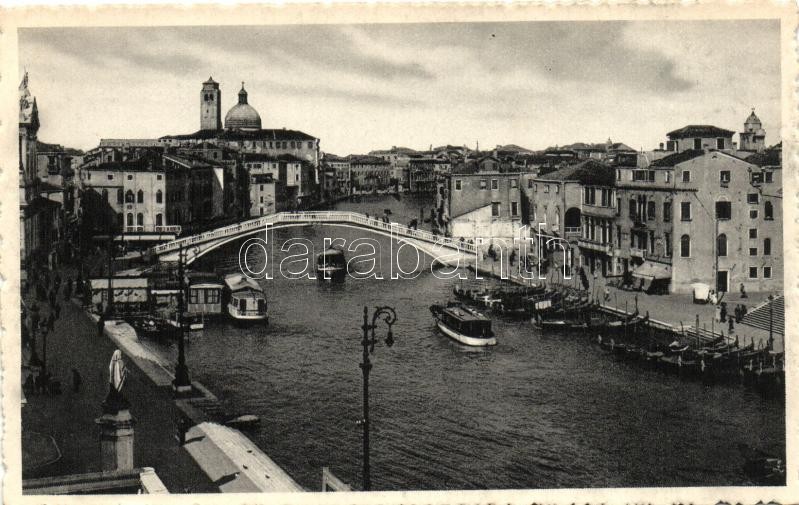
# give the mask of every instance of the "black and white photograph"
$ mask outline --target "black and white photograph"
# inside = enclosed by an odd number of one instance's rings
[[[3,152],[5,205],[15,217],[12,164],[18,164],[18,230],[3,228],[5,278],[4,301],[4,399],[15,398],[4,428],[20,440],[3,451],[24,496],[74,495],[525,490],[655,489],[636,498],[671,504],[669,489],[720,488],[707,503],[782,499],[798,477],[791,448],[786,314],[795,277],[786,266],[796,199],[790,165],[793,65],[785,67],[786,33],[796,30],[791,16],[765,16],[751,3],[748,16],[687,19],[669,15],[624,19],[468,18],[329,22],[321,6],[315,22],[272,23],[259,17],[179,26],[165,16],[135,24],[28,23],[13,27],[15,63],[4,67],[3,82],[14,79],[19,145]],[[546,502],[575,502],[577,493]],[[11,115],[3,133],[13,143]]]

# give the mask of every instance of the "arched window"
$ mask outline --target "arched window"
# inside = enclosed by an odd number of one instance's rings
[[[680,257],[690,257],[690,247],[691,249],[690,239],[689,235],[686,234],[681,236],[680,243]]]
[[[122,188],[118,188],[120,189],[117,189],[117,203],[120,204],[124,203],[124,193]]]
[[[126,219],[126,224],[128,227],[132,227],[133,225],[133,215],[132,213],[128,213]]]
[[[156,203],[162,203],[163,201],[163,194],[161,190],[157,190],[156,195]]]
[[[727,257],[727,238],[725,234],[720,234],[717,238],[717,256],[722,257]]]
[[[138,213],[137,216],[137,226],[143,226],[144,224],[144,220],[143,215],[142,213]]]
[[[144,194],[142,190],[139,190],[137,194],[137,203],[143,203],[144,201]]]
[[[128,190],[125,194],[125,202],[128,203],[134,203],[134,192],[133,194],[132,190]]]
[[[772,220],[774,219],[773,214],[773,205],[770,201],[766,201],[764,210],[765,214],[764,218],[767,220]]]
[[[159,214],[156,214],[156,226],[163,226],[163,217],[161,213],[157,213]]]

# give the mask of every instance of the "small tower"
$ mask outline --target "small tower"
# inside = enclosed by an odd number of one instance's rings
[[[753,151],[760,152],[765,149],[765,140],[766,132],[762,127],[762,123],[755,113],[755,109],[753,108],[751,113],[744,123],[744,130],[739,133],[740,149],[746,151]]]
[[[221,91],[218,84],[210,76],[208,81],[204,82],[201,92],[201,129],[206,130],[218,130],[222,129],[221,109]]]

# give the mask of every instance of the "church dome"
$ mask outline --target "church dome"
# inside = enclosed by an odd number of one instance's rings
[[[224,122],[225,129],[261,130],[261,118],[257,111],[247,103],[247,93],[242,82],[242,88],[239,93],[239,102],[227,112]]]

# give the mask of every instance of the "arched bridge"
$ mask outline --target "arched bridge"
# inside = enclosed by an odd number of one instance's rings
[[[183,249],[188,264],[207,253],[227,243],[265,231],[267,224],[270,229],[318,224],[342,226],[370,231],[382,235],[400,239],[411,244],[424,253],[438,259],[441,263],[456,264],[456,259],[464,266],[475,261],[477,248],[474,244],[462,242],[421,230],[417,230],[395,223],[388,223],[376,218],[371,218],[359,213],[335,211],[316,211],[312,212],[283,212],[263,216],[250,220],[168,242],[153,247],[149,251],[161,261],[178,261],[179,251]]]

